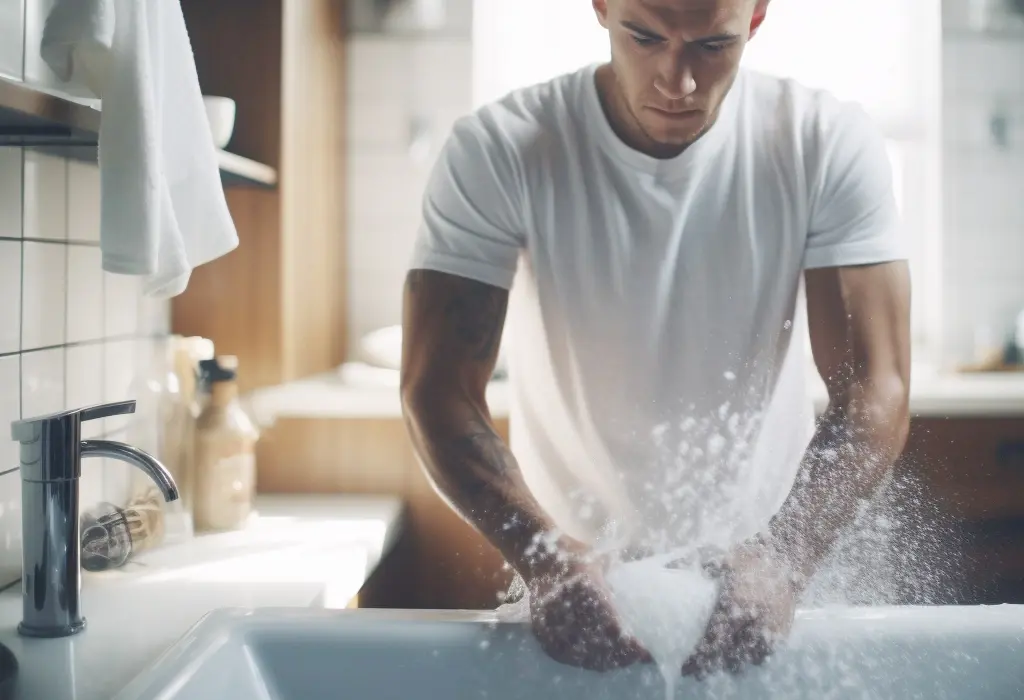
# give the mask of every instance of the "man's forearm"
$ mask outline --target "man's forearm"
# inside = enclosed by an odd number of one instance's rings
[[[773,544],[798,577],[805,579],[811,576],[845,528],[852,523],[864,500],[871,497],[904,448],[907,431],[907,404],[905,391],[899,386],[887,390],[855,387],[848,397],[830,404],[807,450],[791,494],[771,523],[770,532]]]
[[[558,573],[572,544],[557,535],[554,525],[530,493],[512,452],[495,430],[489,417],[482,411],[461,401],[457,406],[441,410],[406,410],[416,449],[435,487],[456,511],[487,538],[524,579],[530,580]]]

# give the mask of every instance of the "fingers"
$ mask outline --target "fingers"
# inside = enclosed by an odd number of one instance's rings
[[[636,640],[624,634],[612,610],[598,595],[586,590],[566,590],[562,598],[536,608],[533,620],[534,632],[545,652],[557,662],[590,670],[601,671],[619,668],[649,659],[649,655]]]
[[[723,617],[712,620],[705,638],[684,665],[682,671],[683,675],[695,677],[699,680],[723,670],[736,675],[751,665],[761,665],[767,660],[773,651],[773,645],[770,640],[771,635],[760,618],[751,616],[727,618]]]

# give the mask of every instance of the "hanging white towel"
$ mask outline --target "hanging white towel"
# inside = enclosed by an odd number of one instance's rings
[[[46,22],[41,49],[42,58],[75,94],[91,93],[103,101],[98,153],[101,176],[101,244],[103,268],[109,272],[143,277],[143,293],[157,297],[172,297],[185,290],[192,270],[235,249],[239,240],[224,197],[212,135],[205,111],[188,34],[179,0],[57,0]]]

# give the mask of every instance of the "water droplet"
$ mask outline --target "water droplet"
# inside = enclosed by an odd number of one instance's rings
[[[482,640],[479,645],[479,646],[481,650],[485,650],[489,648],[490,644],[491,643],[487,640]]]
[[[726,371],[723,376],[728,381],[735,381],[737,377],[737,376],[734,372],[730,371]]]
[[[784,324],[784,329],[788,331],[792,328],[792,321],[790,320],[786,320]]]

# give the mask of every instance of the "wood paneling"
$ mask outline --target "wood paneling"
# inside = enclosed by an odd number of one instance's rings
[[[280,251],[279,200],[275,191],[230,189],[226,196],[240,239],[239,247],[224,257],[194,270],[186,292],[172,300],[171,321],[174,332],[189,336],[202,336],[213,340],[218,353],[238,355],[241,370],[238,383],[243,391],[280,382],[282,362],[280,295]]]
[[[396,565],[413,585],[399,596],[392,592],[388,600],[402,599],[402,605],[419,608],[474,609],[494,608],[498,592],[506,589],[511,578],[499,553],[478,533],[454,513],[429,484],[414,454],[403,422],[398,419],[321,420],[292,419],[280,421],[262,435],[257,452],[258,488],[261,493],[377,493],[400,494],[406,502],[410,542],[404,560]],[[496,421],[497,430],[507,439],[508,421]]]
[[[919,509],[929,515],[919,521],[919,540],[929,542],[933,552],[914,558],[921,567],[920,577],[940,577],[951,582],[947,598],[931,601],[962,604],[983,604],[1024,601],[1024,420],[1017,418],[969,418],[923,419],[913,421],[906,448],[897,468],[917,477],[921,485]]]
[[[227,96],[237,101],[236,127],[228,150],[277,167],[279,187],[275,190],[231,188],[227,198],[240,240],[238,251],[195,269],[187,291],[172,301],[172,331],[186,335],[200,335],[213,340],[218,353],[239,355],[242,391],[291,380],[336,367],[344,358],[346,320],[344,207],[344,103],[345,73],[341,0],[182,0],[203,93]]]
[[[338,367],[344,358],[346,327],[344,204],[345,148],[345,54],[343,36],[343,0],[285,0],[284,5],[284,42],[282,96],[282,144],[280,173],[282,208],[283,377],[286,381]]]

